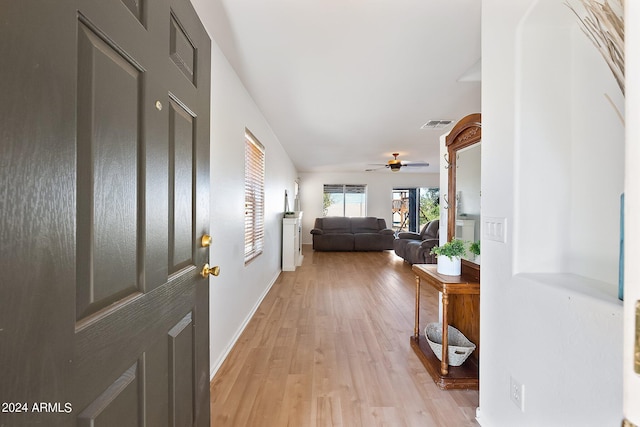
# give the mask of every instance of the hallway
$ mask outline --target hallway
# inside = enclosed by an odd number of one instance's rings
[[[478,400],[478,391],[442,391],[437,388],[408,344],[413,330],[414,280],[410,267],[392,252],[316,252],[304,245],[304,264],[294,272],[282,272],[211,383],[211,418],[213,427],[340,426],[433,426],[452,427],[479,426],[474,418]],[[421,317],[425,323],[437,319],[437,293],[423,286],[424,293]]]

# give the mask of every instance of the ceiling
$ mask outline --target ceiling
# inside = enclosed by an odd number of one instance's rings
[[[207,12],[215,14],[210,32],[266,118],[299,172],[362,172],[376,164],[385,164],[397,151],[401,160],[429,162],[431,166],[424,168],[403,168],[400,173],[409,170],[438,173],[439,163],[439,137],[451,128],[425,130],[420,127],[430,120],[458,120],[466,115],[480,110],[480,21],[481,1],[475,0],[211,0],[207,6]],[[392,173],[384,167],[372,173]]]

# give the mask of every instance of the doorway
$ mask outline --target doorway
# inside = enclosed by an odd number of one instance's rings
[[[439,219],[440,214],[439,197],[439,188],[435,187],[413,187],[411,188],[394,188],[392,191],[392,227],[397,232],[419,232],[423,226],[434,219]]]

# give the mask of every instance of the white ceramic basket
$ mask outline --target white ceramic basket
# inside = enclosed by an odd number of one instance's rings
[[[448,364],[451,366],[460,366],[469,356],[475,350],[476,345],[469,340],[457,329],[448,325]],[[429,323],[425,329],[425,335],[432,350],[439,360],[442,360],[442,323]]]

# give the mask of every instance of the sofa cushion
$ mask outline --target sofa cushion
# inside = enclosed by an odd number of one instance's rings
[[[384,235],[377,233],[358,233],[354,234],[354,249],[357,251],[377,251],[393,249],[393,244],[395,239],[393,235]]]
[[[326,217],[322,219],[322,227],[324,234],[332,234],[347,233],[351,233],[351,223],[349,218],[345,217]]]
[[[425,251],[421,248],[420,244],[415,243],[413,244],[408,244],[405,249],[405,259],[411,264],[420,264],[425,263]]]
[[[380,230],[378,218],[372,217],[352,217],[351,220],[351,232],[355,234],[362,233],[376,233]]]
[[[438,238],[439,236],[439,220],[433,220],[428,223],[424,227],[420,234],[421,234],[423,240],[431,238]]]
[[[333,234],[314,235],[313,242],[313,249],[319,251],[354,251],[354,235],[350,233],[331,233]]]

